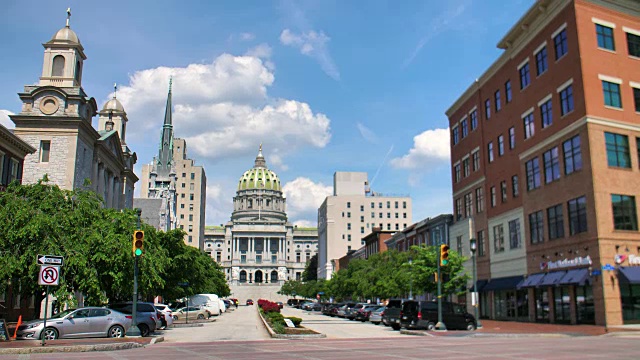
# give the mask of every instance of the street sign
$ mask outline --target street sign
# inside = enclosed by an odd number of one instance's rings
[[[609,264],[604,264],[606,265],[602,266],[602,270],[611,271],[615,270],[615,267],[613,265]]]
[[[40,285],[55,286],[59,285],[59,271],[60,267],[52,265],[41,265],[40,270],[38,281],[39,286]]]
[[[292,320],[285,318],[284,320],[287,326],[287,327],[294,328],[295,328],[295,324],[292,321]]]
[[[322,292],[318,292],[319,295],[324,295],[325,293],[321,291]]]
[[[40,265],[50,265],[63,266],[63,256],[45,255],[38,255],[37,258],[37,263]]]

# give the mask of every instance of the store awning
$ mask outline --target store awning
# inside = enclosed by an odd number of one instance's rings
[[[481,292],[488,282],[488,280],[477,280],[476,285],[478,293],[479,292]],[[469,287],[469,291],[471,292],[475,291],[474,290],[473,284]]]
[[[564,271],[556,271],[547,273],[542,279],[538,285],[539,286],[553,286],[558,285],[561,279],[565,276],[567,272],[563,270]]]
[[[505,277],[501,278],[490,279],[486,286],[482,290],[483,292],[492,291],[511,290],[515,290],[518,284],[522,281],[524,277],[520,275],[520,276]]]
[[[589,270],[586,268],[582,268],[580,269],[574,269],[567,271],[566,275],[560,280],[559,285],[578,285],[582,286],[586,284],[590,284],[590,279]]]
[[[545,275],[545,273],[535,273],[537,274],[532,274],[528,276],[519,284],[518,285],[518,289],[522,288],[535,287],[539,284]]]
[[[625,283],[632,284],[640,284],[640,267],[619,267],[619,277],[620,281]]]

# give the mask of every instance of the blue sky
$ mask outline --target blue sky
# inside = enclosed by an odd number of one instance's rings
[[[83,73],[83,89],[102,106],[112,95],[114,82],[119,84],[118,96],[129,116],[127,143],[138,155],[137,172],[156,155],[170,74],[173,78],[175,136],[187,138],[189,156],[205,167],[208,179],[207,225],[216,225],[229,221],[237,179],[251,167],[261,141],[268,166],[277,172],[285,186],[290,220],[300,225],[315,225],[317,208],[331,189],[334,171],[367,171],[373,191],[390,194],[408,194],[413,198],[414,221],[452,211],[446,109],[502,52],[494,46],[535,1],[531,0],[371,1],[109,1],[7,1],[0,16],[1,79],[0,94],[0,123],[12,126],[5,114],[20,112],[20,102],[16,93],[26,84],[36,83],[42,71],[43,44],[65,24],[67,6],[72,6],[71,28],[78,34],[87,56]]]

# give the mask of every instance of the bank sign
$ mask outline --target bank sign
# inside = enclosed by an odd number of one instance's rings
[[[592,261],[589,255],[584,257],[578,257],[571,259],[566,258],[562,260],[543,262],[540,263],[540,269],[543,270],[547,269],[549,270],[572,267],[588,265],[592,265]],[[640,265],[640,258],[639,263]]]
[[[614,260],[616,264],[620,265],[624,263],[624,262],[628,260],[628,265],[640,265],[640,256],[632,254],[627,255],[625,254],[616,254]]]

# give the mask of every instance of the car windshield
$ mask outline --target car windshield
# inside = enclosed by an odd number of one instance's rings
[[[74,309],[69,309],[58,313],[50,317],[50,319],[62,318],[67,315],[76,310]]]

